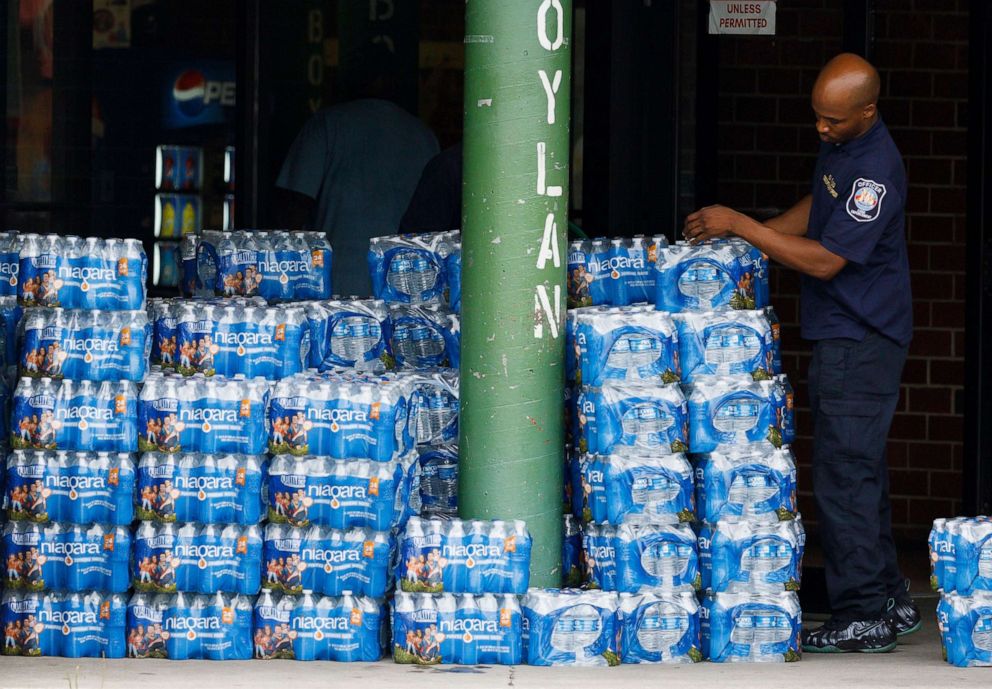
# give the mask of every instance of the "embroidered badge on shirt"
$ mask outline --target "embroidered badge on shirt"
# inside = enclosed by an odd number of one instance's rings
[[[833,176],[829,174],[823,174],[822,180],[827,190],[833,198],[838,198],[838,193],[836,189],[836,182]]]
[[[859,178],[854,181],[851,193],[846,205],[847,212],[856,222],[869,222],[875,220],[879,215],[882,201],[886,192],[885,186],[869,179]]]

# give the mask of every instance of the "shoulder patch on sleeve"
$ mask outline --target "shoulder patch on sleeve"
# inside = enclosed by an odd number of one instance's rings
[[[864,178],[857,178],[853,184],[851,192],[846,204],[846,211],[856,222],[872,222],[879,216],[882,202],[886,192],[885,186],[872,180]]]

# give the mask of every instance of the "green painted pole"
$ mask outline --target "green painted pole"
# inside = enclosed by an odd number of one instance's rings
[[[459,509],[462,518],[525,519],[533,539],[531,586],[558,587],[561,581],[564,351],[565,276],[568,194],[572,0],[466,0],[464,164],[462,244],[463,257]]]

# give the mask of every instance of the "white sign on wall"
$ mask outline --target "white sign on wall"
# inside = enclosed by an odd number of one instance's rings
[[[776,0],[710,0],[709,29],[709,34],[764,35],[775,35]]]

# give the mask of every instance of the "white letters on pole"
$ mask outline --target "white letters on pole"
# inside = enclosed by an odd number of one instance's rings
[[[544,69],[539,70],[539,75],[545,90],[547,98],[547,120],[548,124],[555,124],[555,105],[556,103],[555,96],[560,86],[562,78],[562,70],[556,70],[553,81],[549,79]]]
[[[561,268],[560,252],[558,246],[558,229],[552,212],[547,214],[542,242],[536,265],[537,269],[543,270],[548,259],[552,260],[554,267]]]
[[[554,296],[553,307],[546,286],[542,284],[537,286],[537,291],[535,295],[535,312],[542,312],[543,318],[547,320],[551,337],[556,340],[559,336],[559,329],[558,325],[561,312],[561,286],[556,284],[553,291]],[[534,336],[539,339],[543,337],[543,325],[542,318],[535,318]]]
[[[537,194],[552,197],[559,197],[563,195],[563,190],[561,186],[546,186],[546,142],[537,142],[538,165],[537,188]]]
[[[552,51],[556,51],[563,45],[564,39],[564,12],[560,0],[544,0],[538,10],[538,38],[541,46],[547,50]],[[556,13],[556,34],[554,40],[549,40],[547,33],[547,16],[548,10],[553,8]]]

